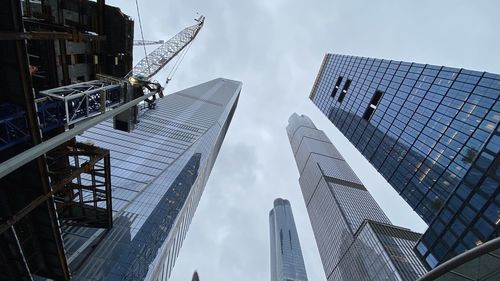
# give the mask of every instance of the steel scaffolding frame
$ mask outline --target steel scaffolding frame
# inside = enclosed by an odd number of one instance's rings
[[[108,228],[112,228],[111,174],[110,176],[110,157],[109,150],[82,143],[75,143],[67,146],[62,146],[47,155],[49,174],[53,183],[52,188],[59,190],[54,193],[54,198],[57,208],[59,219],[63,225],[72,225],[89,227]]]
[[[93,80],[47,90],[41,91],[39,94],[64,103],[65,121],[66,126],[70,125],[105,112],[119,105],[122,101],[122,85],[116,84],[112,84],[107,81],[97,80]]]

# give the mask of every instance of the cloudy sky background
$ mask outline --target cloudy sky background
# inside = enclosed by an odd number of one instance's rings
[[[269,280],[269,232],[268,213],[275,198],[282,197],[290,200],[295,217],[309,280],[326,280],[298,182],[298,173],[285,130],[288,118],[292,112],[308,115],[331,139],[395,225],[399,225],[420,232],[425,231],[425,225],[377,172],[316,108],[307,98],[323,58],[326,52],[451,66],[500,73],[500,1],[434,0],[307,1],[277,0],[238,1],[224,0],[199,1],[191,0],[142,0],[140,4],[145,40],[168,39],[185,27],[192,24],[197,12],[207,17],[205,25],[166,90],[170,93],[219,77],[243,81],[243,88],[237,110],[175,266],[171,280],[190,280],[193,270],[198,270],[202,281],[251,280]],[[137,19],[135,1],[107,0],[108,4],[122,7],[123,12]],[[135,48],[136,61],[143,57],[143,49]],[[136,20],[135,38],[140,39],[139,24]],[[155,78],[165,81],[167,69]]]

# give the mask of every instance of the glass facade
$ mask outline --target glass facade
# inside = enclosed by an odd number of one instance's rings
[[[390,225],[367,220],[358,230],[354,236],[354,241],[349,247],[347,251],[333,272],[332,277],[328,280],[350,280],[354,281],[361,280],[379,281],[386,280],[415,280],[422,276],[426,271],[417,257],[413,252],[413,248],[420,235],[409,230]]]
[[[290,280],[297,281],[308,281],[301,249],[291,207],[289,201],[279,198],[274,201],[274,207],[269,214],[270,229],[271,281],[286,281]]]
[[[416,249],[418,254],[430,269],[445,261],[459,255],[496,237],[500,237],[500,190],[499,186],[500,176],[500,159],[499,155],[500,141],[500,127],[498,124],[495,131],[490,137],[479,153],[468,172],[453,194],[449,198],[417,245]]]
[[[107,232],[102,230],[78,227],[68,227],[63,229],[65,248],[73,275],[73,280],[168,280],[185,236],[235,110],[241,88],[241,82],[233,81],[219,78],[175,93],[158,100],[155,109],[142,111],[136,129],[130,133],[113,130],[112,121],[102,123],[79,136],[78,140],[109,149],[111,153],[111,174],[114,227]],[[89,179],[82,178],[83,184]]]
[[[299,182],[318,247],[326,276],[328,280],[380,280],[388,280],[414,280],[426,272],[416,255],[411,249],[415,246],[417,238],[421,235],[398,227],[392,226],[389,220],[341,155],[323,132],[317,129],[307,116],[294,114],[289,119],[287,132],[300,174]]]
[[[483,232],[483,236],[469,236],[469,242],[478,237],[488,240],[498,236],[499,214],[498,196],[499,184],[498,174],[490,174],[486,182],[489,194],[483,192],[479,182],[466,181],[467,174],[472,173],[469,177],[483,178],[486,168],[474,168],[473,164],[479,159],[483,166],[494,161],[499,149],[499,144],[493,140],[488,151],[483,151],[488,139],[496,132],[500,119],[500,75],[454,68],[423,64],[331,54],[326,54],[310,95],[310,99],[372,164],[423,219],[430,227],[429,232],[433,231],[431,240],[438,238],[445,228],[470,229],[476,234]],[[433,267],[454,255],[471,248],[474,244],[456,244],[430,249],[431,245],[420,243],[419,253],[424,253],[427,266]],[[457,217],[462,208],[470,219],[458,222],[454,227],[451,223],[452,217]],[[471,199],[471,204],[486,204],[470,210],[460,202]],[[468,195],[459,195],[464,189],[468,186]],[[469,231],[458,230],[454,235],[464,234]],[[429,256],[429,251],[437,251],[439,258],[435,255]],[[487,210],[486,202],[491,202],[491,209]],[[492,219],[483,219],[487,212]],[[440,219],[436,218],[439,212]]]

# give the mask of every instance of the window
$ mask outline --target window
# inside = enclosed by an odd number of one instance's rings
[[[370,120],[370,119],[373,114],[373,113],[377,107],[378,104],[383,94],[383,92],[378,90],[376,90],[368,106],[363,115],[363,119],[368,120],[366,121]]]
[[[339,88],[343,78],[342,76],[338,76],[340,77],[338,78],[334,88],[333,89],[331,95],[332,98],[334,98]]]
[[[342,102],[348,90],[351,83],[351,81],[352,80],[348,79],[347,80],[340,95],[339,94],[338,102]]]
[[[421,255],[424,255],[428,250],[424,243],[423,242],[419,242],[417,245],[417,247],[416,247],[418,251]]]
[[[281,253],[283,256],[283,233],[281,228],[280,230],[280,245]]]

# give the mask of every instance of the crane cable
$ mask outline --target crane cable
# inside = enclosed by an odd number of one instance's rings
[[[135,0],[137,12],[139,23],[141,35],[142,41],[144,42],[143,30],[141,18],[139,8],[138,0]],[[144,52],[149,72],[151,72],[149,61],[147,53],[146,47],[147,46],[143,45]]]
[[[189,50],[194,40],[190,42],[189,42],[188,46],[185,49],[174,64],[172,69],[169,74],[168,74],[166,83],[165,85],[171,80],[177,71],[178,68],[180,64]]]

